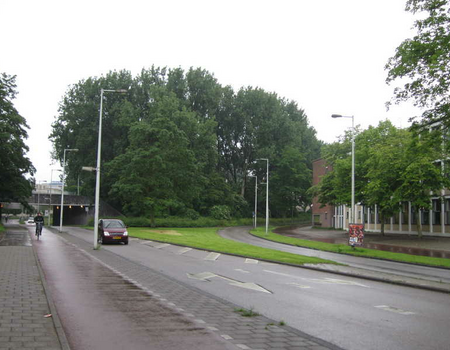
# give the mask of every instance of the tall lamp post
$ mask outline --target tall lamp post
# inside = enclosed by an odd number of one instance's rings
[[[354,116],[345,116],[337,114],[332,114],[331,118],[351,118],[352,120],[352,162],[351,183],[351,223],[356,223],[355,202],[355,137],[354,120]]]
[[[103,96],[105,92],[118,93],[127,93],[127,90],[124,89],[114,90],[101,89],[100,100],[99,120],[98,141],[97,157],[96,178],[95,203],[94,229],[94,249],[98,249],[98,232],[99,210],[100,184],[100,179],[101,157],[101,150],[102,128],[102,118],[103,100]]]
[[[269,159],[265,158],[259,158],[261,159],[256,159],[259,160],[265,161],[267,162],[266,175],[266,236],[268,233],[269,215]]]
[[[53,213],[52,206],[52,188],[53,184],[52,177],[53,171],[62,171],[59,169],[51,169],[51,173],[50,186],[49,185],[50,191],[50,199],[49,201],[50,205],[48,213],[48,226],[51,226],[50,221],[50,214]]]
[[[63,166],[62,184],[61,195],[61,199],[60,218],[60,225],[59,232],[62,232],[63,217],[64,197],[65,176],[66,152],[70,152],[70,151],[74,152],[78,152],[80,150],[78,149],[64,149]]]
[[[250,177],[254,177],[255,179],[255,195],[254,212],[254,227],[256,230],[257,224],[257,176],[251,175],[248,176]]]

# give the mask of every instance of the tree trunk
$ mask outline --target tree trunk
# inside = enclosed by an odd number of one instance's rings
[[[423,236],[422,229],[422,225],[421,210],[419,209],[417,210],[418,218],[418,224],[417,226],[418,238],[420,238],[420,240]]]

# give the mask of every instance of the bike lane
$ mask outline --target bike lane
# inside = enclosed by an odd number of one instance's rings
[[[155,297],[122,277],[90,254],[45,228],[41,240],[33,242],[41,264],[68,341],[72,350],[91,349],[101,350],[126,349],[195,349],[230,350],[239,348],[189,318],[163,304]],[[108,252],[94,251],[93,254],[102,255]]]

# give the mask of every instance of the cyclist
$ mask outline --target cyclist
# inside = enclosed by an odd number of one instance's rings
[[[39,211],[37,215],[34,219],[35,224],[36,222],[36,235],[40,234],[41,233],[44,222],[44,218],[40,212]]]

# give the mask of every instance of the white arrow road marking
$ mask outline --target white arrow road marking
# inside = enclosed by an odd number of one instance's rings
[[[259,261],[254,259],[246,258],[245,263],[248,264],[258,264]]]
[[[217,277],[217,275],[213,273],[209,272],[202,272],[204,273],[192,274],[187,273],[188,278],[200,280],[205,281],[206,279],[206,281],[211,278]]]
[[[378,305],[380,306],[375,306],[373,307],[378,308],[387,311],[397,313],[403,315],[411,315],[415,314],[415,312],[407,311],[394,307],[386,305]]]
[[[186,247],[181,249],[176,253],[180,255],[185,253],[191,250],[192,250],[192,248]]]
[[[281,273],[269,270],[262,270],[265,272],[293,278],[299,279],[310,282],[322,284],[334,284],[349,285],[353,285],[362,287],[369,288],[369,287],[363,284],[356,282],[344,280],[329,278],[321,279],[317,279],[303,278],[298,276]]]
[[[202,272],[204,273],[192,274],[187,274],[188,278],[193,279],[195,279],[203,281],[208,281],[213,278],[216,277],[220,278],[227,281],[230,285],[238,287],[266,293],[272,294],[270,291],[262,287],[257,284],[250,282],[243,282],[239,281],[223,276],[219,275],[209,272]]]
[[[204,259],[204,260],[208,260],[213,261],[217,260],[218,258],[221,254],[220,253],[216,253],[212,252],[208,254]]]

